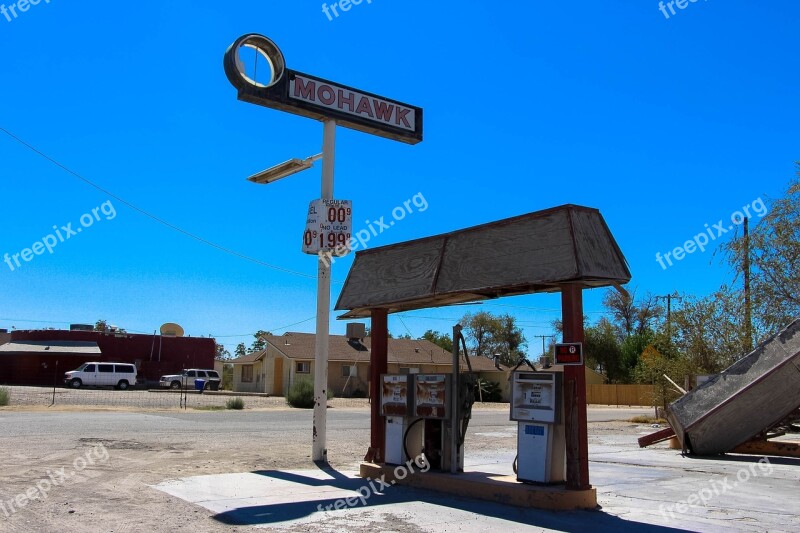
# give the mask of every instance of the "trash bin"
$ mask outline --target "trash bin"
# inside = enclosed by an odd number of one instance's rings
[[[206,380],[202,379],[195,379],[194,383],[195,389],[201,392],[205,389]]]

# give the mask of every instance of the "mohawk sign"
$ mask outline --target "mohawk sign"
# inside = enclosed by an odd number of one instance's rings
[[[239,100],[320,120],[333,119],[342,126],[409,144],[416,144],[422,140],[423,113],[421,108],[413,106],[316,77],[285,68],[283,54],[273,42],[266,37],[256,34],[248,34],[237,39],[226,51],[224,59],[225,72],[229,80],[238,91]],[[269,84],[261,83],[247,75],[239,53],[241,48],[250,48],[267,61],[272,71],[272,77]]]

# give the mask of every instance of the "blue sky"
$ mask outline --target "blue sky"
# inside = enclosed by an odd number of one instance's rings
[[[314,332],[316,260],[299,252],[307,204],[319,194],[320,166],[267,187],[249,184],[244,177],[291,157],[305,157],[320,151],[322,126],[316,121],[240,102],[221,69],[224,49],[240,35],[251,32],[266,34],[283,50],[288,67],[425,108],[425,141],[413,146],[338,128],[335,197],[354,201],[356,230],[421,192],[429,206],[371,240],[371,247],[427,236],[568,203],[599,208],[629,262],[638,291],[709,293],[731,277],[710,251],[693,253],[665,270],[654,259],[759,198],[780,196],[793,175],[800,137],[798,2],[697,1],[665,18],[655,2],[589,2],[365,1],[329,21],[317,0],[214,2],[112,3],[45,0],[8,20],[0,14],[1,80],[0,126],[121,199],[193,234],[240,253],[303,275],[271,269],[210,247],[149,218],[64,171],[0,132],[0,181],[2,188],[0,254],[17,254],[48,235],[110,201],[117,216],[97,216],[89,228],[13,269],[0,262],[0,328],[60,327],[104,318],[133,332],[151,333],[168,320],[182,324],[189,335],[214,335],[231,350],[257,330]],[[529,295],[472,306],[417,311],[389,318],[392,332],[418,335],[430,328],[447,332],[464,312],[482,310],[516,315],[535,355],[561,305],[557,295]],[[334,264],[332,303],[336,299],[352,260],[352,256]],[[597,318],[603,291],[586,291],[586,311]],[[344,333],[344,322],[332,320],[332,333]]]

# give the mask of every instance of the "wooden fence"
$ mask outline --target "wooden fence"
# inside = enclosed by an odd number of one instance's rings
[[[636,406],[653,406],[653,386],[649,385],[625,385],[603,384],[587,384],[587,403],[599,405]]]

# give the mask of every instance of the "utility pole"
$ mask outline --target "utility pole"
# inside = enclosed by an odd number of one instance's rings
[[[656,301],[663,300],[667,300],[667,330],[669,338],[671,339],[671,304],[672,300],[682,301],[682,297],[678,296],[677,292],[676,293],[660,296],[655,297]]]
[[[745,314],[745,320],[746,342],[745,341],[746,353],[752,351],[753,345],[752,318],[750,283],[750,251],[749,228],[749,220],[746,216],[743,221],[744,241],[744,253],[743,264],[744,286]]]
[[[546,356],[546,352],[545,339],[549,338],[553,338],[556,336],[554,335],[534,335],[535,338],[541,338],[542,340],[542,356]]]

